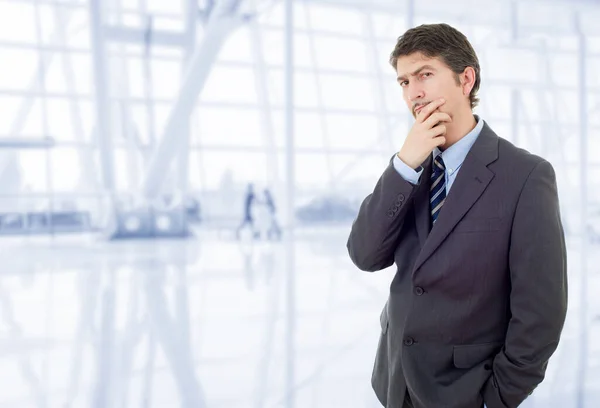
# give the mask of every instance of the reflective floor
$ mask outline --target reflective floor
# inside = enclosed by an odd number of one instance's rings
[[[380,408],[370,387],[370,377],[379,331],[379,316],[394,272],[392,268],[373,274],[358,271],[351,263],[345,250],[347,228],[329,228],[321,230],[300,231],[292,243],[240,242],[216,233],[199,233],[196,239],[184,240],[105,242],[96,236],[73,236],[0,239],[0,254],[3,266],[0,275],[0,407],[95,407],[324,408],[341,407]],[[581,279],[581,244],[569,239],[570,306],[563,339],[548,368],[547,377],[523,407],[596,408],[600,406],[600,256],[599,246],[589,248],[587,279]],[[589,302],[582,305],[581,289],[586,289]]]

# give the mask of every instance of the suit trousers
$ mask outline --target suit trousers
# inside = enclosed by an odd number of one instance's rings
[[[405,400],[404,398],[403,408],[414,408],[414,406],[413,404],[409,393],[408,390],[407,390],[405,394]],[[484,403],[483,408],[487,408],[487,407]]]
[[[407,390],[405,394],[405,400],[404,398],[403,408],[414,408],[414,406],[410,397],[408,390]]]

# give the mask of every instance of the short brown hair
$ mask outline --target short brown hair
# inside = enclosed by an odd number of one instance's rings
[[[480,86],[480,67],[478,58],[472,46],[464,34],[447,24],[425,24],[409,29],[398,39],[395,47],[390,56],[390,63],[396,71],[398,58],[419,52],[429,58],[438,57],[456,74],[457,85],[460,83],[458,76],[467,67],[472,67],[475,71],[475,82],[469,96],[472,110],[479,103],[477,92]]]

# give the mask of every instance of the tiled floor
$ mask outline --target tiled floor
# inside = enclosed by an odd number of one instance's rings
[[[293,246],[285,243],[242,243],[204,233],[192,240],[107,242],[93,236],[15,239],[1,238],[0,245],[3,266],[0,276],[0,407],[96,407],[323,408],[379,408],[369,384],[379,329],[379,316],[393,272],[392,268],[373,274],[358,271],[348,259],[345,246],[347,228],[330,228],[298,234]],[[570,241],[570,307],[563,340],[549,367],[547,377],[524,407],[595,408],[600,406],[600,282],[598,246],[590,249],[587,283],[587,319],[582,320],[580,246]],[[581,354],[582,338],[580,324],[587,323],[587,354]],[[585,377],[580,377],[582,361],[586,366]],[[579,386],[579,378],[585,378],[585,385]]]

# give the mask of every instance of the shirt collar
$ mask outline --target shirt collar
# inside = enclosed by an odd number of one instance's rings
[[[483,127],[484,122],[478,115],[474,115],[477,123],[475,127],[468,133],[458,141],[443,152],[437,147],[433,150],[434,158],[441,154],[446,168],[450,174],[454,173],[462,164],[470,149],[477,139]]]

